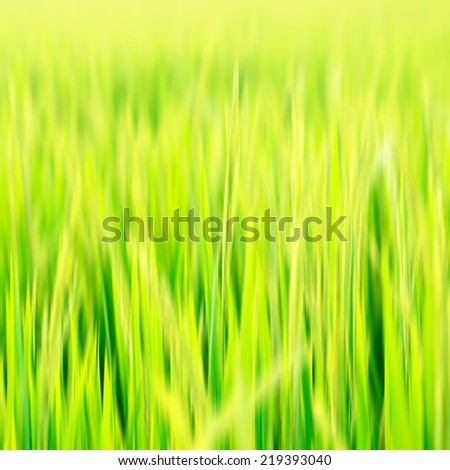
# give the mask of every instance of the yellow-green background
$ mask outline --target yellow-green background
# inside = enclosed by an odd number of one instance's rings
[[[447,0],[407,1],[165,1],[0,1],[0,447],[5,449],[166,448],[397,449],[450,448],[450,299],[449,295],[450,145],[450,5]],[[344,229],[349,242],[315,243],[209,243],[101,244],[103,218],[129,207],[138,215],[170,215],[173,210],[194,208],[202,215],[261,215],[267,206],[280,216],[321,215],[327,205],[348,217]]]

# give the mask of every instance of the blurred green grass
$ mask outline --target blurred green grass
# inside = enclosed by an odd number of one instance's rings
[[[450,448],[450,352],[449,289],[450,151],[450,5],[438,1],[360,2],[178,1],[74,2],[0,2],[0,447],[6,449],[181,449],[185,448],[304,449],[397,449]],[[130,206],[137,215],[169,215],[176,207],[205,215],[260,215],[266,207],[299,220],[320,213],[326,205],[347,216],[347,243],[234,243],[101,244],[102,219]]]

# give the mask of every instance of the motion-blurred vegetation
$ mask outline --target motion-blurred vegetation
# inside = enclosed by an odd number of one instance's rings
[[[84,1],[0,1],[0,448],[34,449],[330,448],[450,448],[450,320],[449,316],[450,126],[450,4],[442,1],[210,1]],[[201,215],[260,214],[268,207],[280,216],[290,215],[299,220],[328,206],[348,216],[345,243],[209,243],[101,243],[103,218],[129,207],[138,213],[159,216],[194,207]]]

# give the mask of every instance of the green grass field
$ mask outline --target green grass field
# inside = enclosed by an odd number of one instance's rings
[[[450,257],[448,240],[450,216],[450,3],[443,1],[238,1],[113,1],[86,2],[0,0],[0,449],[450,449]],[[348,242],[246,243],[234,239],[232,243],[102,243],[102,219],[130,207],[135,214],[160,216],[194,207],[201,215],[259,215],[269,206],[278,216],[322,215],[326,206],[347,217],[344,227]]]

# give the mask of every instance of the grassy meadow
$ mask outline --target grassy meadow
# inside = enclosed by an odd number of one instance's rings
[[[0,449],[450,449],[450,257],[448,240],[450,215],[450,4],[445,1],[371,1],[285,0],[101,1],[0,0]],[[261,215],[265,209],[300,221],[310,215],[323,215],[326,206],[348,217],[343,226],[348,242],[242,243],[237,238],[231,243],[102,243],[102,219],[130,207],[134,214],[160,216],[194,207],[201,216]]]

